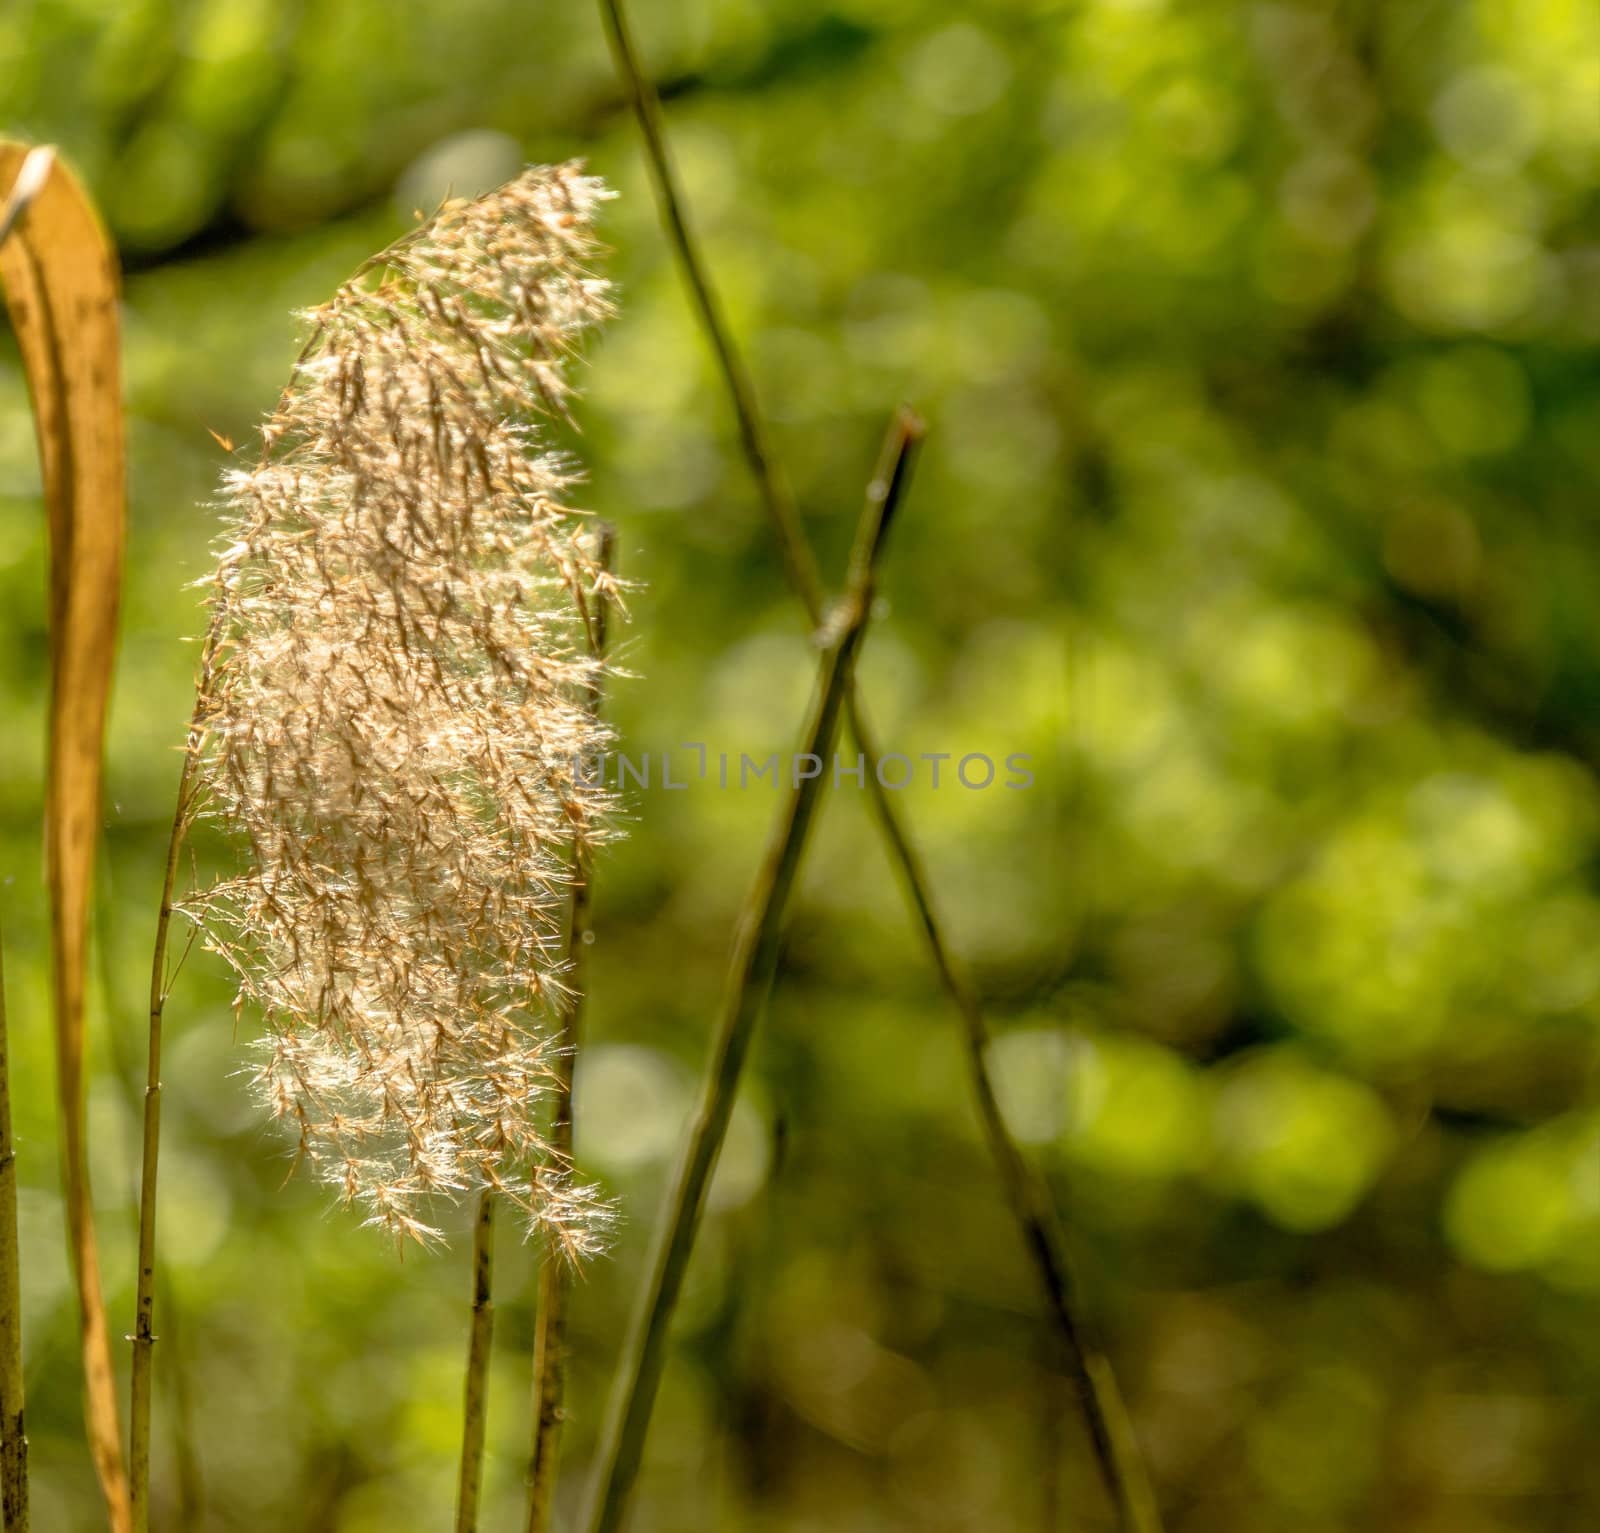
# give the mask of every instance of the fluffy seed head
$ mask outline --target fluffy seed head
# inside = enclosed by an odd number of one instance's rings
[[[616,596],[593,529],[565,504],[574,469],[542,446],[541,418],[566,413],[569,359],[582,333],[610,312],[607,285],[591,276],[592,218],[604,186],[572,165],[534,170],[479,200],[453,203],[365,267],[309,318],[313,331],[276,413],[265,423],[260,465],[225,480],[229,533],[220,559],[196,747],[209,799],[243,851],[241,869],[195,898],[194,910],[267,1025],[259,1090],[320,1176],[392,1233],[427,1238],[429,1201],[491,1187],[505,1191],[568,1252],[586,1250],[605,1211],[552,1154],[540,1126],[558,1084],[550,1039],[563,992],[562,925],[573,855],[607,834],[605,794],[574,767],[608,743],[591,705],[601,669],[588,640],[599,605]]]

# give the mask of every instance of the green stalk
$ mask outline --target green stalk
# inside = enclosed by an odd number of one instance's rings
[[[6,1533],[29,1533],[29,1509],[22,1356],[22,1326],[17,1201],[16,1157],[12,1129],[3,961],[0,954],[0,1504]]]
[[[547,1249],[539,1272],[534,1357],[533,1432],[527,1481],[526,1533],[549,1533],[565,1415],[567,1261],[557,1249]],[[574,877],[565,954],[569,985],[558,1021],[556,1064],[558,1092],[550,1133],[552,1158],[559,1165],[570,1164],[574,1146],[573,1076],[582,1027],[585,1000],[584,965],[587,946],[592,934],[592,853],[581,843],[573,847]],[[591,631],[591,652],[598,661],[606,655],[608,599],[597,603]],[[615,529],[607,524],[601,528],[600,565],[609,574],[614,561]],[[585,700],[591,715],[598,714],[602,699],[601,676],[597,674]]]
[[[454,1533],[477,1533],[487,1418],[488,1368],[491,1351],[493,1323],[492,1285],[495,1193],[487,1188],[479,1196],[474,1231],[472,1270],[472,1313],[464,1392],[464,1428]]]
[[[999,1111],[987,1060],[989,1031],[977,993],[955,959],[933,899],[931,881],[897,809],[877,777],[877,740],[852,683],[845,698],[850,727],[866,760],[866,779],[872,811],[898,870],[940,982],[961,1020],[970,1086],[989,1150],[1054,1322],[1071,1358],[1070,1369],[1081,1395],[1100,1471],[1116,1504],[1123,1533],[1160,1533],[1161,1518],[1109,1359],[1089,1329],[1075,1295],[1064,1232],[1045,1181],[1021,1153]],[[659,97],[641,65],[622,0],[598,0],[616,70],[640,130],[663,224],[719,369],[736,418],[742,448],[782,556],[788,579],[814,627],[821,616],[822,590],[816,563],[802,531],[794,498],[773,451],[752,381],[725,321],[680,192],[666,142]]]
[[[784,918],[825,781],[820,774],[796,782],[775,823],[763,862],[740,915],[728,984],[700,1100],[652,1254],[650,1270],[617,1377],[601,1445],[601,1469],[588,1526],[591,1533],[617,1533],[639,1468],[648,1422],[663,1370],[669,1325],[691,1255],[707,1191],[729,1123],[751,1038],[767,1003],[778,963]],[[833,757],[842,709],[870,614],[877,561],[890,523],[908,483],[923,428],[909,412],[901,411],[891,430],[859,524],[845,597],[818,636],[826,642],[818,686],[804,733],[804,752],[824,762]]]

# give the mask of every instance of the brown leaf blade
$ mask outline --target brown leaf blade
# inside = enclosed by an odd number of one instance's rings
[[[124,443],[120,393],[119,284],[114,251],[78,179],[42,151],[0,140],[0,184],[13,192],[0,226],[12,225],[0,248],[0,276],[32,396],[49,523],[51,667],[45,845],[52,937],[52,975],[69,1236],[80,1307],[88,1437],[114,1533],[126,1533],[132,1526],[110,1349],[93,1224],[85,1128],[85,998],[89,908],[100,801],[104,728],[115,650],[125,519]]]

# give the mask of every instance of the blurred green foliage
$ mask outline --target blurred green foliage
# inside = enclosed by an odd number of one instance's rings
[[[826,568],[837,571],[886,410],[906,394],[929,416],[931,445],[891,556],[864,682],[893,749],[1033,755],[1032,790],[906,789],[945,908],[991,1008],[1007,1111],[1053,1177],[1175,1533],[1570,1533],[1600,1505],[1600,966],[1600,524],[1600,13],[1586,0],[1078,0],[778,0],[638,6],[691,198]],[[790,750],[812,662],[663,242],[591,8],[475,0],[30,0],[0,19],[0,113],[8,131],[58,142],[87,176],[125,253],[133,528],[108,794],[92,1115],[110,1303],[130,1320],[140,1004],[210,548],[220,432],[246,452],[295,351],[292,317],[445,192],[481,190],[530,160],[584,156],[622,192],[606,227],[625,312],[594,352],[580,419],[588,504],[617,522],[634,594],[616,715],[631,749]],[[855,791],[833,795],[680,1322],[635,1523],[642,1530],[1106,1528],[1110,1522],[967,1102],[956,1034]],[[249,1099],[247,1037],[217,964],[197,951],[169,1007],[157,1496],[165,1528],[336,1530],[442,1527],[450,1501],[466,1323],[466,1252],[396,1257],[298,1180]],[[638,792],[630,840],[603,862],[578,1145],[623,1203],[623,1235],[577,1295],[571,1507],[773,795]],[[42,518],[25,387],[10,343],[0,355],[0,880],[20,1116],[31,1426],[41,1529],[94,1528],[54,1163],[38,838],[45,658]],[[512,1526],[525,1450],[532,1253],[503,1249],[489,1481],[493,1526]]]

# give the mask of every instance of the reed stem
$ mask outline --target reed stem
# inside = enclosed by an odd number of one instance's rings
[[[729,978],[701,1097],[651,1257],[650,1270],[617,1377],[600,1450],[601,1469],[588,1526],[591,1533],[617,1533],[638,1471],[648,1422],[663,1370],[669,1325],[689,1261],[709,1184],[729,1124],[749,1043],[767,1003],[778,963],[785,914],[825,781],[820,774],[796,781],[774,825],[765,856],[738,922]],[[908,484],[923,429],[914,416],[902,409],[893,424],[859,524],[845,596],[818,636],[826,642],[818,685],[804,733],[804,751],[821,762],[832,758],[843,704],[870,615],[877,562],[888,528]]]
[[[151,974],[147,1071],[144,1096],[135,1329],[132,1341],[130,1412],[130,1488],[135,1533],[147,1533],[149,1525],[150,1468],[155,1281],[155,1240],[162,1085],[161,1080],[162,1027],[167,989],[166,963],[177,868],[193,790],[193,751],[186,748],[166,860]]]
[[[3,953],[0,953],[0,1508],[6,1533],[29,1533],[29,1510],[20,1285],[20,1250],[18,1234],[16,1160],[10,1105],[9,1057],[5,1007]]]
[[[171,984],[166,971],[178,866],[194,803],[202,711],[209,692],[209,678],[219,634],[219,619],[214,616],[203,647],[195,706],[187,734],[164,870],[151,967],[147,1064],[143,1114],[135,1329],[133,1333],[130,1399],[130,1499],[135,1533],[149,1533],[153,1355],[156,1338],[153,1328],[156,1284],[155,1246],[162,1090],[161,1057],[164,1008]]]
[[[534,1355],[533,1432],[527,1483],[526,1533],[549,1533],[559,1468],[564,1412],[567,1348],[566,1300],[570,1276],[565,1258],[553,1247],[546,1250],[539,1272]],[[556,1066],[559,1087],[550,1130],[552,1157],[558,1164],[570,1164],[574,1147],[573,1079],[585,1008],[585,953],[592,936],[592,852],[580,839],[573,848],[574,877],[565,954],[569,988],[558,1020]],[[592,654],[602,661],[606,652],[609,600],[597,602],[591,632]],[[600,566],[608,574],[613,570],[616,530],[606,524],[601,529]],[[602,700],[602,673],[597,671],[585,701],[592,718],[598,715]]]
[[[493,1330],[492,1280],[493,1276],[493,1242],[496,1198],[493,1189],[486,1189],[479,1195],[474,1231],[472,1266],[472,1313],[464,1392],[464,1425],[454,1533],[477,1533],[480,1504],[487,1417],[488,1372]]]
[[[1068,1349],[1102,1475],[1117,1506],[1123,1533],[1160,1533],[1160,1515],[1108,1358],[1088,1329],[1075,1296],[1064,1233],[1046,1184],[1020,1151],[998,1109],[987,1059],[989,1031],[977,994],[953,956],[920,854],[878,777],[876,737],[852,683],[845,698],[850,727],[864,756],[870,803],[927,944],[939,981],[962,1021],[969,1082],[985,1138],[1054,1322]],[[742,448],[781,553],[790,583],[814,627],[820,617],[822,594],[816,563],[803,533],[793,495],[772,448],[751,378],[728,328],[688,216],[667,145],[658,95],[640,62],[622,0],[598,0],[617,72],[640,130],[662,220],[733,407]]]
[[[617,72],[644,141],[647,164],[666,232],[732,404],[741,445],[766,514],[772,523],[789,582],[801,600],[813,629],[821,619],[825,593],[818,565],[801,528],[793,494],[776,458],[749,372],[729,330],[680,192],[668,147],[657,91],[641,66],[622,0],[600,0],[600,9]]]

